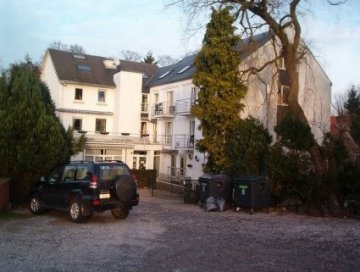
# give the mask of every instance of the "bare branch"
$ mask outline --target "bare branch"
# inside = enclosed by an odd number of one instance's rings
[[[347,0],[339,1],[335,1],[327,0],[327,2],[331,5],[335,5],[333,6],[344,4],[348,1]]]

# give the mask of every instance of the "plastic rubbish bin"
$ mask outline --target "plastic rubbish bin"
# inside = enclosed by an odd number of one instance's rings
[[[234,193],[234,201],[238,211],[240,207],[248,208],[251,215],[255,209],[264,209],[266,208],[268,212],[271,204],[271,198],[272,182],[267,177],[263,176],[239,176],[233,179]]]
[[[199,204],[203,207],[208,211],[212,211],[216,210],[223,211],[228,203],[230,203],[232,198],[231,181],[229,177],[225,175],[219,174],[208,174],[200,177],[199,180],[200,187],[199,198]]]

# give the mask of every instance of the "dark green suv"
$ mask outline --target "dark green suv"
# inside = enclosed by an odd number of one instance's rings
[[[100,162],[81,161],[77,162],[72,162],[55,169],[47,178],[43,178],[31,191],[29,206],[31,212],[37,215],[42,213],[49,209],[55,209],[67,211],[72,222],[82,222],[91,217],[94,212],[102,212],[110,209],[113,217],[117,219],[124,219],[128,216],[130,209],[134,206],[138,205],[139,199],[135,177],[127,165],[121,161],[107,162]]]

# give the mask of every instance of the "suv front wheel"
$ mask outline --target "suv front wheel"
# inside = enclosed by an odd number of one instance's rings
[[[86,221],[84,220],[88,218],[83,215],[84,206],[83,208],[83,203],[78,199],[74,199],[70,201],[69,210],[69,216],[72,222],[79,223]]]
[[[31,196],[29,204],[29,208],[31,213],[37,215],[39,215],[45,212],[45,208],[42,205],[38,195],[36,194],[35,194]]]

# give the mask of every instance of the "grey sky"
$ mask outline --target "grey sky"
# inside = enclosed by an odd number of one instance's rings
[[[177,58],[200,47],[203,30],[193,36],[186,32],[187,19],[177,7],[165,8],[165,4],[171,0],[105,0],[101,1],[95,0],[54,0],[50,1],[36,0],[0,0],[0,66],[6,68],[8,64],[22,60],[27,53],[36,61],[39,61],[43,53],[51,42],[59,40],[67,44],[81,44],[89,54],[104,56],[120,57],[121,50],[133,50],[143,55],[152,50],[155,56],[168,55]],[[314,3],[315,10],[304,19],[303,35],[306,40],[311,42],[311,48],[333,83],[333,93],[344,92],[351,84],[360,85],[360,74],[357,67],[360,62],[360,0],[349,0],[346,4],[339,7],[331,7],[324,4],[326,0],[308,0]]]

